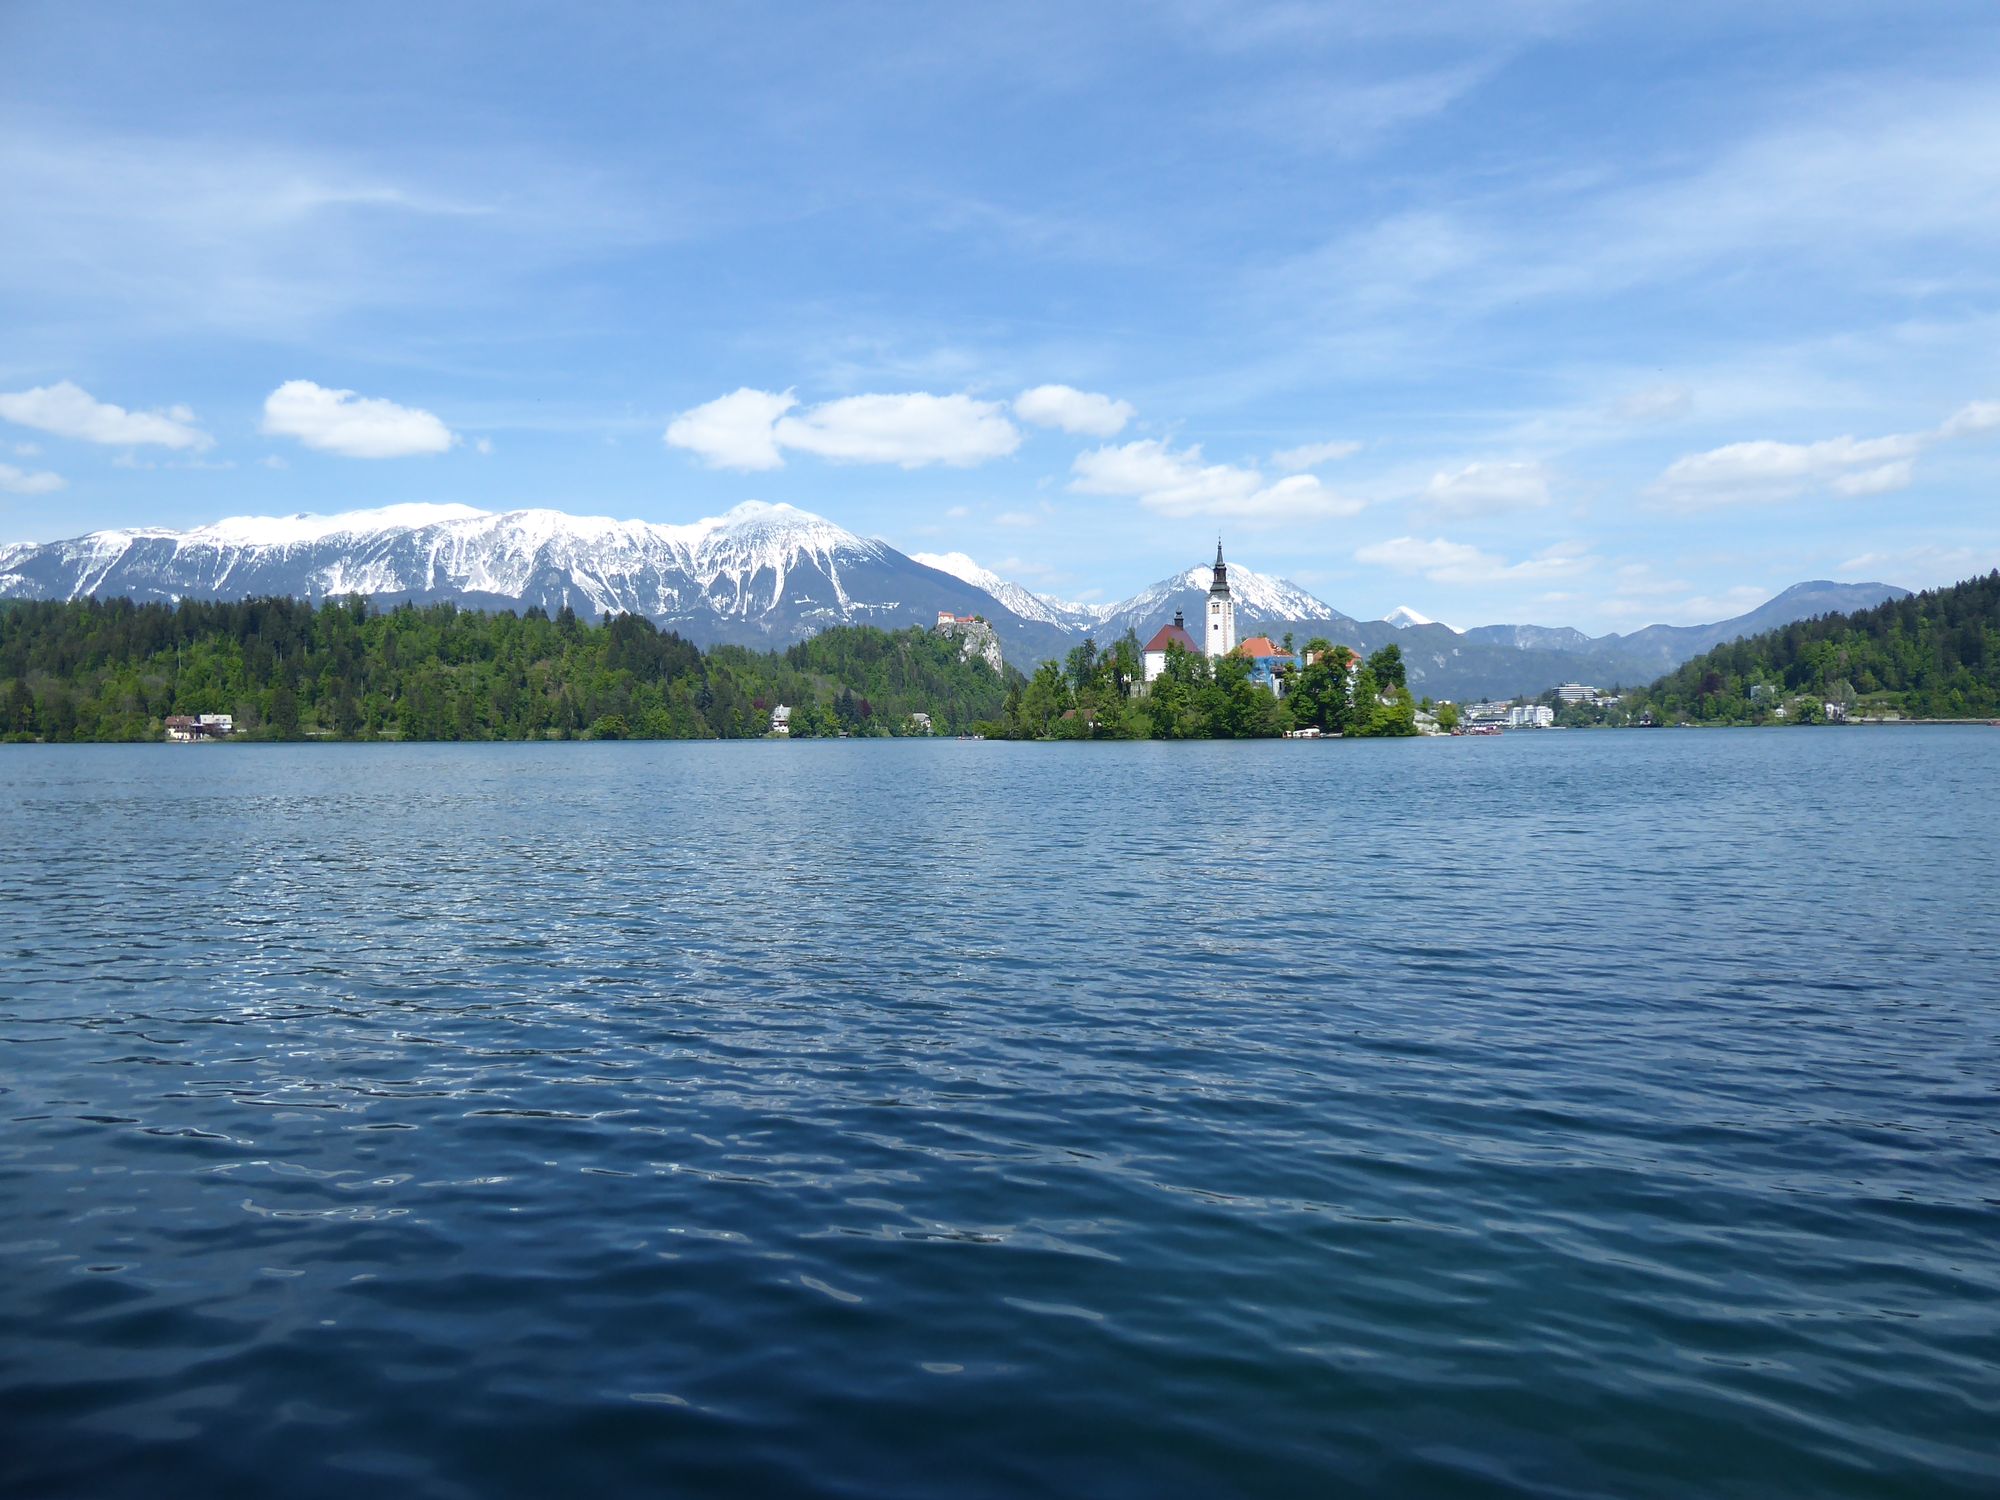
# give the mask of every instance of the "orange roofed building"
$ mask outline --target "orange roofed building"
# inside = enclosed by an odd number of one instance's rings
[[[1295,671],[1300,665],[1300,658],[1265,636],[1259,635],[1246,640],[1236,647],[1234,654],[1250,660],[1252,680],[1269,688],[1275,695],[1283,692],[1283,677],[1280,669],[1289,668]]]

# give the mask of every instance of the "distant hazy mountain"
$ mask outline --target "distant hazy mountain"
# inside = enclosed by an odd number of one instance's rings
[[[1685,626],[1653,625],[1624,636],[1611,636],[1592,643],[1594,649],[1616,641],[1618,650],[1644,666],[1646,680],[1718,645],[1801,620],[1831,613],[1850,613],[1910,595],[1910,590],[1879,582],[1847,584],[1819,579],[1794,585],[1752,611],[1716,624]]]
[[[1468,640],[1507,646],[1514,649],[1536,651],[1579,651],[1589,649],[1593,640],[1582,631],[1569,627],[1548,627],[1533,625],[1491,625],[1473,628],[1460,633]]]
[[[1199,562],[1114,605],[1084,605],[1047,598],[999,577],[961,553],[908,555],[791,506],[747,502],[718,517],[670,526],[527,509],[494,514],[458,505],[410,505],[324,517],[237,518],[194,529],[123,528],[52,543],[0,545],[0,597],[124,596],[157,600],[285,595],[320,599],[360,593],[381,602],[446,600],[477,608],[571,607],[582,614],[640,613],[700,644],[788,645],[835,624],[931,625],[940,610],[986,617],[1011,663],[1026,670],[1091,635],[1104,645],[1131,631],[1144,640],[1179,610],[1198,629],[1212,574]],[[1722,642],[1818,614],[1862,609],[1908,592],[1886,584],[1802,583],[1745,615],[1706,626],[1664,626],[1596,638],[1568,628],[1496,624],[1458,633],[1403,606],[1384,621],[1356,621],[1293,583],[1232,563],[1229,572],[1241,635],[1323,637],[1365,652],[1394,641],[1402,647],[1415,692],[1458,699],[1540,692],[1562,681],[1639,684]]]

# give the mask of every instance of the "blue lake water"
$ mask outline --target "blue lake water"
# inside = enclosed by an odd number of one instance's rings
[[[1970,729],[1533,734],[1413,743],[1057,747],[962,743],[12,748],[0,767],[0,1493],[407,1495],[1994,1495],[2000,1469],[2000,731]]]

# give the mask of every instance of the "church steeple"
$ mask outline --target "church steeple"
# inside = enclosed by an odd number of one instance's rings
[[[1228,583],[1221,540],[1218,536],[1217,552],[1207,606],[1206,637],[1206,653],[1212,659],[1228,655],[1236,646],[1235,604]]]

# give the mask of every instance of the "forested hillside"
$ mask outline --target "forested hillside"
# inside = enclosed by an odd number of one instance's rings
[[[979,659],[961,660],[958,644],[921,629],[835,628],[780,653],[722,646],[706,652],[636,616],[588,626],[570,612],[476,613],[445,604],[377,611],[360,600],[320,605],[277,597],[239,602],[134,603],[123,599],[0,603],[0,737],[59,741],[159,739],[167,714],[232,713],[242,734],[279,739],[310,737],[465,740],[581,737],[730,738],[764,734],[774,703],[792,704],[794,734],[905,733],[912,711],[928,713],[939,733],[955,732],[1002,712],[1008,681]]]
[[[1857,714],[1891,713],[1920,718],[1982,718],[2000,715],[2000,570],[1981,578],[1887,602],[1867,610],[1802,621],[1717,648],[1691,660],[1634,698],[1634,707],[1650,709],[1659,721],[1734,722],[1796,721],[1823,718],[1828,702]]]

